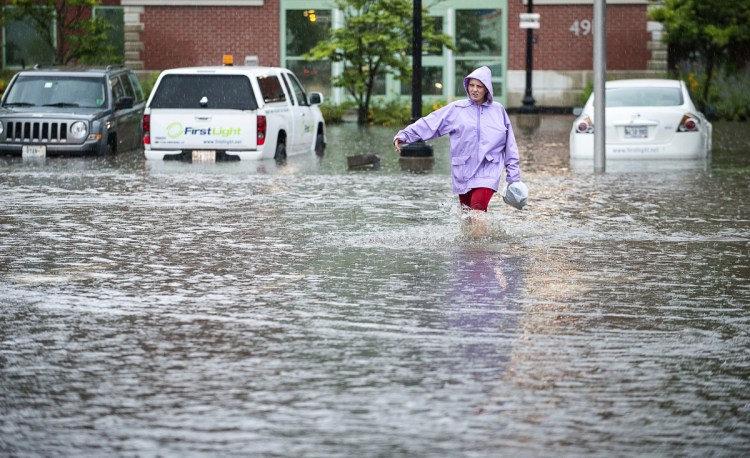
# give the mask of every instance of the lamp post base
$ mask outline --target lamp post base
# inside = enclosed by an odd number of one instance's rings
[[[528,95],[523,98],[522,105],[520,108],[520,113],[537,113],[538,109],[535,105],[535,101],[533,97]]]
[[[421,141],[401,146],[400,153],[400,157],[433,157],[433,150],[432,146],[425,143]]]

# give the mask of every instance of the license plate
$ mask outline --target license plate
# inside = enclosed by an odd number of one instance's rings
[[[648,138],[648,126],[625,126],[625,138]]]
[[[192,150],[192,162],[215,162],[216,158],[216,150]]]
[[[42,158],[46,156],[46,146],[42,145],[22,145],[22,158]]]

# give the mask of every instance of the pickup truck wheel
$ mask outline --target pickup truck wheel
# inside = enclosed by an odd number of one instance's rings
[[[316,139],[315,148],[315,152],[317,156],[321,156],[321,158],[324,154],[325,149],[324,136],[322,133],[318,133]]]
[[[285,162],[287,158],[286,146],[285,143],[279,143],[277,145],[275,153],[274,158],[277,162]]]

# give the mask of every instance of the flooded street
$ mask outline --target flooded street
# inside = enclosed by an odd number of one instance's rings
[[[360,128],[352,124],[329,126],[326,156],[291,157],[284,167],[271,162],[201,164],[145,162],[140,151],[109,158],[48,158],[40,163],[0,157],[0,413],[0,456],[217,456],[340,457],[410,456],[461,457],[524,456],[742,456],[750,453],[750,134],[747,124],[715,123],[713,158],[702,163],[608,164],[606,175],[593,174],[593,164],[569,164],[567,139],[573,116],[512,117],[521,153],[523,179],[531,190],[528,208],[518,212],[496,196],[489,205],[489,235],[478,239],[465,236],[459,225],[457,201],[451,194],[447,138],[435,141],[435,164],[425,170],[399,160],[390,143],[397,128]],[[379,169],[347,170],[346,155],[377,152],[382,158]]]

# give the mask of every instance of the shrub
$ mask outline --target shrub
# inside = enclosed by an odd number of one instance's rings
[[[433,111],[437,110],[445,106],[447,103],[446,101],[441,99],[442,100],[437,100],[435,101],[431,104],[423,104],[422,107],[422,116],[425,116]]]
[[[683,62],[678,69],[677,77],[683,80],[687,85],[696,106],[703,110],[708,117],[736,121],[746,120],[750,119],[750,94],[747,90],[750,85],[750,67],[742,70],[732,70],[727,67],[721,67],[713,72],[708,95],[704,99],[704,91],[708,76],[701,64],[693,62]]]
[[[593,92],[594,88],[594,82],[590,81],[584,88],[578,98],[578,103],[579,101],[580,106],[584,106]]]
[[[709,98],[713,103],[715,114],[718,118],[733,121],[741,121],[750,120],[750,90],[750,69],[732,74],[722,71],[716,75],[711,89]]]
[[[376,101],[371,104],[370,115],[370,124],[374,125],[391,126],[404,126],[411,123],[411,105],[410,100],[402,99],[396,99],[382,100]],[[447,103],[443,100],[438,100],[431,103],[427,102],[422,104],[422,108],[421,115],[424,116],[442,107]]]
[[[354,102],[345,102],[339,105],[335,105],[329,102],[325,102],[320,105],[320,109],[324,118],[327,123],[339,123],[343,121],[344,114],[355,106]]]
[[[146,98],[148,99],[151,93],[160,73],[158,71],[152,73],[146,78],[140,81]]]
[[[377,100],[371,103],[369,116],[370,124],[383,126],[400,125],[408,124],[410,120],[410,105],[402,99],[396,98],[387,100]]]
[[[10,81],[16,72],[10,70],[4,69],[0,69],[0,97],[2,96]]]

